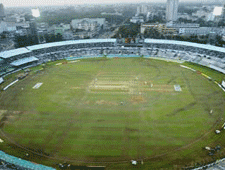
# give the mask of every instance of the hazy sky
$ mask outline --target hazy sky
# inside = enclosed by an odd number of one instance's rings
[[[6,7],[15,6],[41,6],[56,5],[54,6],[61,5],[80,4],[91,4],[95,3],[98,4],[105,3],[109,4],[116,3],[130,3],[149,2],[165,2],[165,4],[167,0],[0,0],[0,3],[4,3],[2,4]],[[223,2],[220,0],[179,0],[179,2],[208,2],[206,1],[219,2],[217,1]]]

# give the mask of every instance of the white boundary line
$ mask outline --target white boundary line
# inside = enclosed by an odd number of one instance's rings
[[[193,71],[196,72],[196,70],[186,66],[182,65],[180,65],[180,67],[188,69]]]
[[[4,88],[3,89],[4,91],[8,89],[8,88],[14,84],[19,81],[18,79],[14,81],[8,85]]]

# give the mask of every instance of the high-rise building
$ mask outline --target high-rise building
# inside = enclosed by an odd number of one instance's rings
[[[142,5],[142,12],[143,14],[147,14],[148,10],[147,6],[146,5]]]
[[[142,14],[147,14],[148,10],[148,7],[145,5],[140,5],[142,6],[138,6],[137,9],[137,14],[136,12],[137,15]]]
[[[3,4],[0,4],[0,20],[4,18],[3,17],[5,16],[4,8]]]
[[[178,20],[177,19],[178,5],[178,0],[167,0],[166,16],[166,18],[167,22],[174,21]]]
[[[30,25],[30,33],[33,35],[37,35],[37,26],[35,20],[31,20]]]
[[[225,19],[225,4],[224,2],[223,9],[223,17],[222,15],[224,21]]]
[[[138,16],[141,12],[141,6],[138,6],[137,9],[137,14]]]

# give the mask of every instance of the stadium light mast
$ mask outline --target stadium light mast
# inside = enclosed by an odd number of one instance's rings
[[[214,41],[216,41],[216,39],[215,32],[217,36],[217,34],[216,31],[217,33],[216,28],[217,30],[219,22],[219,18],[222,14],[223,10],[223,7],[220,7],[216,6],[213,11],[213,15],[215,16],[215,20],[216,24],[214,28],[213,28],[211,33],[214,33]],[[211,38],[210,34],[209,36],[208,40],[208,44]]]
[[[37,35],[38,39],[38,43],[40,44],[40,39],[37,29],[37,24],[36,20],[39,16],[40,18],[40,12],[38,8],[34,9],[31,9],[32,15],[35,19],[34,19],[32,24],[31,22],[32,26],[31,28],[31,32],[33,35]]]
[[[39,9],[33,9],[31,10],[32,12],[32,16],[36,18],[40,17],[40,13]]]
[[[213,13],[213,15],[218,16],[220,16],[222,14],[223,8],[224,7],[215,7]]]
[[[213,13],[214,17],[215,15],[216,25],[216,29],[218,27],[219,19],[220,15],[221,16],[223,11],[223,7],[215,7]]]

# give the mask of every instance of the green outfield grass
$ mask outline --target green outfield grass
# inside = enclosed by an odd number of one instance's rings
[[[5,135],[0,136],[6,141],[0,145],[1,149],[11,154],[21,157],[25,152],[16,150],[15,143],[37,153],[47,155],[40,158],[35,156],[27,158],[33,161],[55,167],[56,163],[66,161],[76,165],[105,165],[109,169],[130,169],[134,168],[128,162],[132,159],[144,159],[143,169],[158,169],[162,168],[175,169],[203,161],[208,162],[212,160],[202,148],[206,146],[214,147],[219,144],[223,147],[218,156],[223,155],[225,145],[224,140],[224,133],[215,136],[214,130],[223,124],[225,106],[224,101],[224,92],[212,81],[193,71],[183,68],[177,63],[139,58],[104,59],[84,59],[74,63],[63,61],[52,62],[36,68],[32,68],[29,76],[18,82],[7,90],[0,92],[0,110],[4,110],[5,120],[1,130]],[[218,82],[225,78],[224,74],[219,73],[206,68],[188,63],[183,64],[200,71],[210,76]],[[12,82],[18,73],[8,76],[1,88]],[[174,85],[180,85],[182,92],[174,91]],[[37,89],[32,88],[38,83],[44,83]],[[112,164],[106,162],[118,162]],[[57,66],[59,62],[64,63]],[[45,68],[38,72],[41,68]]]

